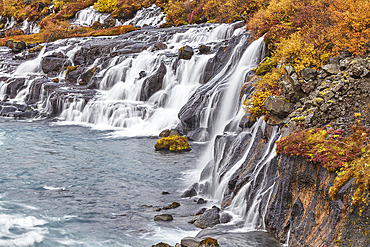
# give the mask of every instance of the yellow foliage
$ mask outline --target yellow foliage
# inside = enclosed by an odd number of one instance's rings
[[[98,10],[100,12],[111,12],[117,9],[117,0],[99,0],[94,4],[94,8]]]

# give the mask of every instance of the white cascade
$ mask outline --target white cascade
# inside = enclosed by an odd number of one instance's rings
[[[149,26],[158,27],[163,24],[166,23],[166,18],[165,14],[161,11],[160,7],[158,7],[155,4],[148,8],[144,8],[138,11],[133,19],[130,20],[123,23],[118,21],[117,20],[117,25],[133,25],[139,27]]]
[[[181,35],[176,35],[167,42],[168,49],[157,51],[144,51],[136,56],[118,57],[111,59],[108,68],[100,72],[96,77],[102,77],[99,94],[95,100],[91,100],[87,103],[83,100],[61,103],[62,111],[60,118],[68,123],[90,124],[96,128],[110,129],[115,128],[122,129],[114,134],[127,136],[150,135],[156,135],[163,129],[176,127],[179,123],[178,112],[197,88],[201,85],[202,75],[207,63],[215,54],[201,55],[196,54],[189,60],[180,60],[174,65],[177,60],[174,56],[167,56],[168,53],[176,54],[178,49],[186,43],[196,47],[203,43],[212,46],[214,42],[220,41],[230,37],[235,33],[241,35],[241,30],[235,29],[230,25],[217,25],[206,29],[192,28]],[[139,100],[144,81],[156,72],[161,66],[165,66],[166,70],[160,90],[145,101]],[[148,72],[146,77],[140,78],[139,74],[143,71]],[[237,46],[234,52],[240,52],[241,47]],[[247,35],[245,30],[243,35]]]
[[[76,13],[76,17],[72,22],[72,24],[79,26],[90,26],[97,21],[103,24],[104,22],[110,15],[106,13],[101,13],[94,9],[94,5],[79,11]]]

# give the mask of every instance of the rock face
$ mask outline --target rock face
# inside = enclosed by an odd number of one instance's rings
[[[145,80],[142,85],[140,100],[144,101],[148,100],[151,96],[162,88],[163,79],[165,75],[167,70],[165,64],[163,63],[162,62],[158,69],[154,72],[154,74],[150,76],[146,79]]]
[[[370,240],[364,233],[369,231],[369,223],[370,209],[368,205],[361,217],[357,209],[353,211],[350,205],[351,199],[351,195],[355,186],[352,179],[342,187],[333,202],[328,192],[336,173],[330,173],[324,168],[305,161],[301,158],[286,157],[282,157],[273,164],[279,167],[279,178],[278,185],[275,189],[266,216],[266,225],[267,229],[283,242],[286,240],[289,229],[290,232],[289,246],[370,246]]]

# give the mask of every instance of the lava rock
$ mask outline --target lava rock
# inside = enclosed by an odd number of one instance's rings
[[[194,54],[194,52],[192,48],[193,47],[187,46],[183,46],[185,47],[180,48],[178,52],[178,57],[179,59],[190,60]]]
[[[162,85],[163,79],[167,71],[166,67],[164,63],[161,63],[161,64],[158,69],[154,72],[154,74],[147,78],[145,80],[142,85],[141,91],[140,98],[141,101],[145,101],[149,99],[153,94],[159,91],[162,87]]]
[[[205,228],[214,226],[218,224],[220,224],[220,216],[219,214],[220,210],[218,207],[214,206],[210,209],[206,210],[204,214],[200,215],[198,219],[194,222],[194,225],[200,228],[205,229]]]
[[[324,71],[330,75],[335,75],[339,73],[340,72],[338,66],[339,65],[333,64],[327,64],[322,67],[323,71]]]
[[[167,45],[165,43],[161,42],[157,42],[154,46],[153,49],[154,51],[158,50],[162,50],[167,49]]]
[[[154,221],[171,221],[173,220],[173,216],[169,214],[160,214],[162,215],[158,215],[154,216]]]
[[[303,79],[307,81],[311,80],[315,80],[317,76],[317,71],[314,69],[308,68],[306,68],[300,71],[300,75],[302,78]]]
[[[162,209],[166,210],[170,209],[174,209],[175,208],[180,207],[180,203],[176,202],[174,202],[168,205],[163,207]]]
[[[294,109],[294,105],[293,104],[274,96],[271,96],[267,97],[264,103],[264,106],[266,110],[269,114],[274,115],[278,117],[283,118],[287,117]]]
[[[78,83],[80,84],[78,85],[85,85],[90,84],[88,83],[92,80],[91,79],[94,75],[97,69],[98,68],[92,68],[87,71],[83,73],[82,72],[80,79]]]
[[[5,46],[9,48],[15,53],[19,53],[25,50],[27,47],[26,43],[22,41],[16,42],[18,41],[9,40],[7,41],[5,41]]]
[[[205,204],[206,202],[207,201],[202,198],[200,198],[197,200],[197,204]]]
[[[199,187],[199,184],[197,183],[195,183],[181,195],[181,199],[182,198],[192,197],[197,195],[197,191]]]
[[[174,247],[166,243],[162,242],[161,242],[159,243],[158,243],[154,245],[151,246],[153,247]]]
[[[208,54],[210,50],[210,47],[206,45],[201,45],[198,47],[199,53],[200,54]]]
[[[184,247],[199,247],[200,244],[202,240],[201,238],[191,237],[186,237],[182,239],[181,240],[181,246]]]

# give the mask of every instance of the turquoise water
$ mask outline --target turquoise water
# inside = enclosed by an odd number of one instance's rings
[[[187,217],[197,209],[192,200],[179,201],[183,205],[173,212],[175,220],[170,223],[162,223],[154,222],[155,209],[179,199],[181,192],[187,188],[189,182],[184,179],[187,172],[195,169],[202,146],[193,144],[193,151],[181,154],[164,152],[156,152],[153,148],[157,138],[110,138],[112,132],[95,130],[79,126],[62,126],[47,122],[22,122],[5,119],[0,119],[0,161],[1,165],[0,182],[0,246],[146,246],[163,241],[174,244],[185,236],[195,234],[198,230],[192,225],[186,223]],[[170,195],[162,195],[162,191],[169,191]]]

